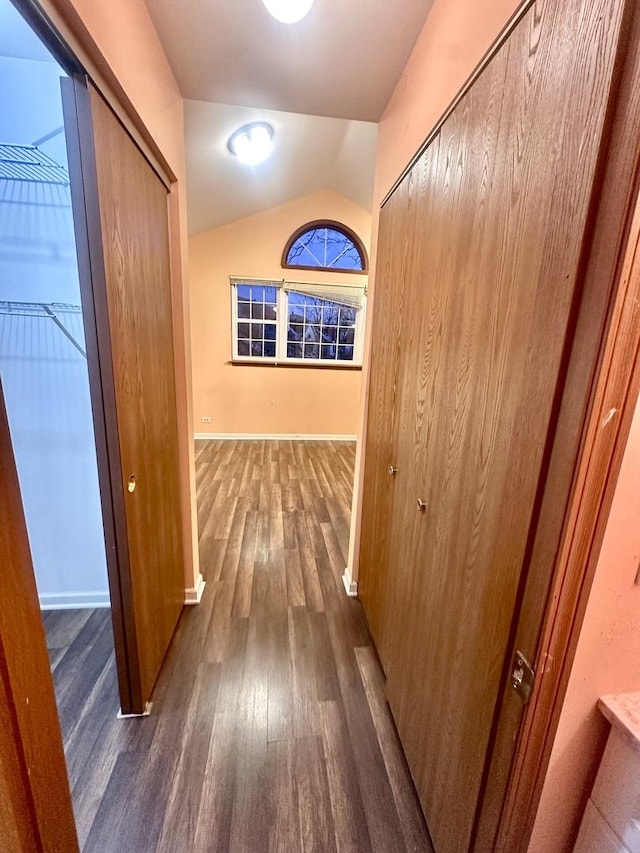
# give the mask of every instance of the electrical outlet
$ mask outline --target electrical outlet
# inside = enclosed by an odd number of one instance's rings
[[[201,418],[201,422],[204,423],[211,423],[211,417],[207,416],[205,416]]]

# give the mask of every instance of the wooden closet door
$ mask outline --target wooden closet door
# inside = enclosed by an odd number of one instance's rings
[[[378,254],[382,267],[377,274],[385,284],[374,293],[373,302],[375,306],[373,337],[375,343],[372,352],[367,414],[367,441],[365,450],[363,491],[365,496],[360,551],[359,597],[364,606],[370,628],[384,667],[387,653],[384,604],[388,585],[388,537],[390,520],[393,516],[393,504],[396,481],[389,468],[397,465],[395,431],[397,423],[398,364],[402,347],[406,254],[391,251],[393,246],[406,244],[409,199],[408,187],[402,187],[381,214],[381,229]]]
[[[413,383],[396,417],[398,472],[391,519],[387,519],[388,559],[376,618],[383,623],[389,700],[438,853],[469,849],[490,740],[531,533],[564,375],[564,359],[571,340],[573,315],[580,298],[585,250],[625,3],[603,0],[534,3],[441,127],[440,131],[397,191],[405,201],[393,206],[381,221],[380,247],[379,272],[404,263],[406,338],[419,341],[397,360],[402,386]],[[364,608],[374,586],[367,587],[376,564],[371,560],[362,578]],[[372,496],[365,492],[365,514],[373,517]],[[393,240],[399,223],[411,242]],[[426,512],[417,515],[418,497],[427,503]],[[379,273],[377,300],[387,282]]]
[[[100,386],[101,399],[95,410],[103,409],[104,423],[97,423],[96,434],[106,433],[104,453],[98,455],[103,508],[113,516],[114,542],[108,558],[116,651],[123,711],[142,714],[149,699],[184,604],[184,590],[170,265],[168,195],[166,186],[93,85],[79,80],[65,81],[64,96],[70,152],[77,150],[82,170],[71,171],[75,219],[86,217],[89,248],[89,267],[80,273],[84,307],[93,304],[96,327],[87,329],[92,394]]]

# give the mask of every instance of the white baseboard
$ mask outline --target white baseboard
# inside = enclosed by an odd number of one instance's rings
[[[203,574],[199,574],[196,586],[185,590],[185,605],[195,605],[200,604],[206,584],[202,575]]]
[[[138,714],[134,713],[128,714],[124,714],[120,708],[117,714],[117,719],[120,720],[145,717],[150,715],[152,710],[153,704],[152,702],[147,702],[145,705],[145,709],[142,713]]]
[[[100,591],[90,591],[81,593],[45,594],[39,595],[40,605],[41,610],[60,610],[83,609],[92,609],[109,608],[111,604],[109,593]]]
[[[344,573],[342,577],[343,582],[347,595],[354,598],[358,596],[358,587],[357,582],[353,581],[350,574],[348,567]]]
[[[261,434],[257,433],[253,434],[245,433],[195,433],[194,438],[197,440],[284,440],[307,441],[332,441],[357,442],[357,435],[308,434]]]

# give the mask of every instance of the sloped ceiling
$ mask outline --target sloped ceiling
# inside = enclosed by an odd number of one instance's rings
[[[284,203],[291,199],[323,189],[332,189],[365,209],[371,209],[377,132],[377,124],[187,100],[185,107],[188,216],[190,233],[198,233]],[[254,120],[267,120],[274,128],[274,153],[267,162],[257,167],[247,168],[228,152],[227,139],[237,127]]]
[[[303,20],[293,25],[280,24],[268,12],[260,0],[147,0],[147,6],[184,97],[190,99],[365,121],[378,122],[416,42],[433,0],[315,0],[310,12]]]
[[[373,192],[377,124],[396,85],[432,5],[432,0],[315,0],[309,15],[293,26],[275,21],[260,0],[145,0],[185,100],[189,231],[196,234],[321,189],[329,188],[370,210]],[[230,156],[226,142],[233,131],[251,120],[269,121],[275,129],[275,150],[272,158],[260,167],[249,169]]]

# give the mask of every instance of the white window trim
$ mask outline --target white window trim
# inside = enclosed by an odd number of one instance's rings
[[[231,319],[232,363],[243,364],[294,365],[330,369],[346,369],[361,368],[363,364],[365,325],[367,299],[365,294],[361,308],[356,308],[354,357],[352,361],[302,358],[292,358],[287,356],[287,321],[283,323],[281,318],[287,318],[287,292],[282,283],[271,280],[261,280],[250,278],[233,277],[230,288],[231,304]],[[277,286],[276,335],[276,357],[252,356],[242,356],[238,354],[238,344],[237,327],[239,320],[238,313],[237,286],[243,283],[261,286]],[[243,318],[240,322],[273,323],[273,321],[247,320]],[[295,287],[290,288],[295,291]]]

